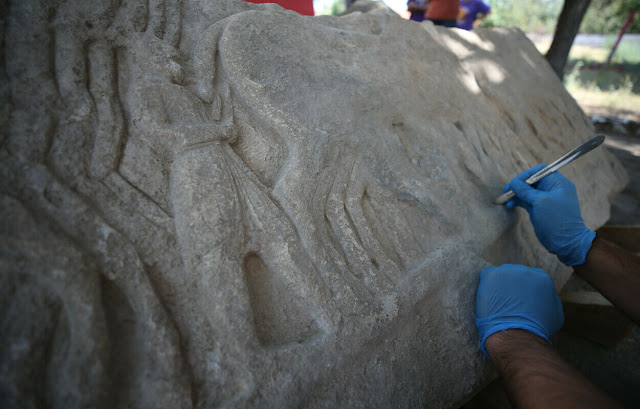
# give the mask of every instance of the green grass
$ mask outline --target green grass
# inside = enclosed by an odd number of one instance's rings
[[[636,64],[640,64],[640,44],[636,43],[625,43],[623,40],[619,45],[613,57],[612,61],[613,63]],[[607,46],[609,50],[613,45],[613,38]]]
[[[607,65],[606,61],[615,39],[613,35],[603,47],[574,46],[571,50],[565,71],[564,82],[567,89],[586,112],[622,116],[633,120],[640,121],[640,44],[621,42],[612,59],[611,65]],[[541,53],[545,54],[550,44],[536,44]]]
[[[568,89],[579,87],[594,91],[640,94],[640,44],[621,43],[615,53],[610,66],[605,63],[610,52],[611,46],[607,46],[600,48],[582,47],[576,46],[572,48],[565,71],[565,84]]]

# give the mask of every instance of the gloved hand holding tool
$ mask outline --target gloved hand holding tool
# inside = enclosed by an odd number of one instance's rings
[[[539,165],[520,174],[505,186],[505,191],[512,190],[517,195],[506,203],[507,208],[512,208],[518,205],[526,209],[529,215],[537,237],[546,249],[556,255],[566,266],[572,266],[584,264],[586,256],[596,235],[595,233],[586,227],[581,216],[580,207],[575,186],[571,181],[558,172],[553,173],[539,181],[535,187],[529,185],[524,181],[546,165]]]
[[[562,304],[555,292],[555,286],[550,276],[542,270],[521,265],[507,265],[482,269],[476,297],[476,325],[480,334],[482,352],[491,359],[502,378],[508,393],[516,407],[539,408],[557,407],[606,408],[619,408],[618,404],[597,388],[585,377],[573,368],[550,346],[549,338],[561,328],[564,322]],[[556,170],[601,144],[605,137],[598,135],[548,166],[540,165],[517,175],[505,188],[505,194],[496,199],[497,204],[506,203],[507,209],[522,205],[527,211],[539,241],[566,265],[575,266],[574,270],[635,321],[640,323],[640,305],[637,301],[640,290],[640,259],[598,238],[583,223],[575,185]]]
[[[606,137],[598,135],[569,152],[548,166],[540,165],[523,172],[504,187],[505,194],[496,199],[497,204],[505,203],[509,209],[518,205],[523,207],[527,210],[539,241],[552,253],[558,256],[561,262],[568,266],[572,266],[584,264],[586,256],[595,237],[595,233],[586,228],[582,219],[575,186],[571,181],[557,172],[560,168],[594,149],[602,144]]]
[[[591,139],[549,165],[539,165],[523,172],[505,186],[505,194],[496,199],[497,204],[505,203],[508,209],[521,206],[527,210],[539,241],[565,264],[571,266],[583,264],[596,234],[588,229],[583,222],[575,185],[556,170],[601,145],[605,138],[600,135]],[[486,356],[485,342],[488,337],[497,332],[509,329],[523,329],[549,341],[549,337],[560,329],[564,321],[562,305],[556,294],[553,281],[547,273],[539,269],[518,265],[503,265],[482,270],[476,298],[476,325],[480,334],[482,351]]]

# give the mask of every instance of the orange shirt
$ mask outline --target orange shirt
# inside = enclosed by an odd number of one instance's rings
[[[275,3],[283,7],[283,8],[295,11],[303,15],[314,16],[313,0],[245,0],[252,3]]]
[[[456,20],[458,16],[460,0],[431,0],[425,16],[427,19],[440,20]]]

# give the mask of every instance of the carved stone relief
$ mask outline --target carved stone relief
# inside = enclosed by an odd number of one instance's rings
[[[490,203],[509,179],[523,169],[555,158],[592,134],[591,125],[529,41],[517,30],[462,32],[405,21],[382,6],[340,17],[303,17],[275,6],[257,6],[238,1],[71,1],[10,0],[2,24],[2,141],[0,214],[2,218],[0,401],[2,407],[203,407],[454,407],[476,392],[493,374],[478,349],[472,309],[479,270],[487,265],[511,261],[547,269],[560,287],[568,277],[568,270],[539,245],[524,213],[507,211]],[[608,219],[608,196],[622,188],[626,177],[617,160],[600,149],[565,171],[578,187],[586,223],[594,229]]]

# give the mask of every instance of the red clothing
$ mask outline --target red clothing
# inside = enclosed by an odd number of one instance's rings
[[[244,0],[255,4],[266,3],[275,3],[281,6],[286,9],[292,10],[297,12],[300,14],[310,16],[314,16],[313,0]]]
[[[427,19],[440,20],[456,20],[458,17],[460,0],[431,0],[425,16]]]

